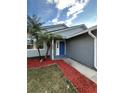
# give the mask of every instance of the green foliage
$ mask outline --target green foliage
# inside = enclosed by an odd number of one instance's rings
[[[36,39],[39,31],[40,33],[42,26],[43,23],[40,23],[40,18],[39,18],[35,15],[31,16],[33,17],[28,16],[27,19],[27,33],[31,34],[30,35],[35,37]]]
[[[38,38],[42,38],[40,37],[42,36],[39,37],[39,34],[41,34],[43,29],[42,24],[44,24],[40,22],[40,18],[39,18],[35,15],[31,16],[33,17],[28,16],[27,19],[27,33],[30,34],[32,39],[36,39],[36,45],[38,49],[41,45],[42,43],[43,45],[43,40]]]
[[[43,42],[45,42],[47,46],[48,49],[46,50],[49,51],[50,46],[51,48],[52,39],[61,39],[63,38],[59,35],[54,34],[50,33],[47,32],[42,26],[43,23],[40,22],[40,18],[39,18],[35,15],[31,16],[33,17],[28,16],[27,19],[27,33],[31,35],[31,39],[36,39],[36,46],[38,50],[42,45],[43,47]],[[47,53],[46,54],[47,56]]]

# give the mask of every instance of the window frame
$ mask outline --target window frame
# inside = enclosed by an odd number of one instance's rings
[[[27,42],[27,49],[33,49],[34,45],[33,43],[35,43],[30,40],[32,39],[28,39]],[[28,45],[33,45],[32,46],[32,48],[28,48]],[[29,41],[29,44],[28,43]]]
[[[37,46],[35,44],[33,40],[33,44],[29,44],[27,43],[27,46],[29,45],[33,45],[33,47],[32,48],[28,49],[28,46],[27,49],[27,50],[37,50],[37,48],[35,47],[34,49],[34,46]],[[40,50],[45,50],[45,45],[46,47],[45,42],[43,42],[43,48],[38,49]],[[28,40],[32,40],[31,39],[27,39],[27,41],[28,43]]]

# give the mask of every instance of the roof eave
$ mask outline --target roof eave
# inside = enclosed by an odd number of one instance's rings
[[[68,39],[69,39],[76,36],[86,33],[89,31],[93,31],[93,30],[97,29],[97,25],[91,27],[90,28],[85,30],[85,31],[72,35],[71,35],[65,38]]]

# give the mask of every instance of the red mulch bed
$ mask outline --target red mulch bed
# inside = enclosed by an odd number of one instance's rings
[[[69,79],[77,90],[78,92],[79,93],[97,93],[97,85],[93,82],[87,78],[75,69],[68,64],[66,63],[62,60],[55,60],[53,61],[49,59],[45,60],[47,61],[42,62],[38,61],[40,60],[36,58],[32,59],[28,59],[27,62],[28,60],[27,65],[28,68],[32,68],[46,66],[52,64],[58,64],[60,68],[63,72],[65,77]]]

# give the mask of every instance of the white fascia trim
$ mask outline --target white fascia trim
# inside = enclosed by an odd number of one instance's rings
[[[96,36],[91,33],[91,30],[89,30],[88,33],[94,40],[94,66],[97,70],[97,54],[96,50],[97,44],[97,40]]]

